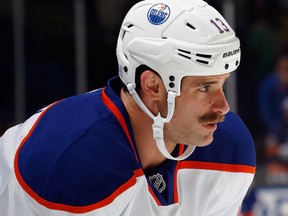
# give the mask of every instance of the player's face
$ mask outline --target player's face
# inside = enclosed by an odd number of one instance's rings
[[[180,97],[176,97],[175,111],[170,123],[165,125],[165,139],[177,143],[190,144],[200,146],[204,146],[210,144],[213,139],[213,134],[217,128],[217,122],[224,121],[224,116],[229,110],[229,106],[226,100],[223,90],[223,86],[230,74],[225,74],[223,75],[191,77],[186,77],[182,79],[181,93]]]

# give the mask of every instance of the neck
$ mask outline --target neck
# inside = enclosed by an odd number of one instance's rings
[[[152,168],[160,164],[166,160],[166,159],[157,148],[153,135],[152,128],[153,120],[145,113],[142,110],[128,93],[121,90],[120,96],[125,106],[129,116],[136,144],[137,149],[139,154],[143,169],[147,169]],[[166,146],[171,154],[176,145],[171,143],[172,144]]]

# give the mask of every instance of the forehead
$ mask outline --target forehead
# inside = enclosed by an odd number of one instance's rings
[[[227,74],[218,75],[206,76],[188,76],[183,78],[182,83],[183,84],[194,85],[198,85],[208,83],[222,83],[226,81],[229,78],[230,74],[231,73],[227,73]]]

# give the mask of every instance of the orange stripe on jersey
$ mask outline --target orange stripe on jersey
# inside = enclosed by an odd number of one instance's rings
[[[134,173],[135,177],[139,177],[144,175],[143,169],[141,168],[137,169],[139,170],[134,170]]]
[[[179,162],[178,160],[174,173],[174,203],[178,203],[179,198],[178,197],[178,185],[177,176],[179,175],[177,175],[179,167],[180,160]],[[180,144],[179,151],[179,155],[181,155],[184,151],[184,147],[186,147],[182,144]]]
[[[106,88],[102,90],[102,99],[105,104],[114,115],[117,119],[122,127],[130,143],[134,153],[135,157],[137,161],[138,163],[139,161],[139,160],[137,156],[136,151],[133,144],[129,131],[127,125],[123,116],[119,110],[116,106],[109,98],[106,94],[105,91]]]
[[[181,161],[179,165],[179,169],[186,169],[184,168],[192,169],[196,169],[213,170],[231,172],[239,172],[255,174],[256,167],[252,166],[243,165],[239,164],[228,164],[216,163],[208,162],[190,161]]]
[[[158,206],[161,206],[162,205],[158,198],[157,197],[154,193],[154,192],[150,186],[149,184],[148,186],[148,190],[156,202]]]
[[[134,174],[127,182],[122,185],[109,196],[103,200],[94,204],[89,205],[85,206],[73,206],[57,203],[50,202],[40,197],[36,194],[27,186],[29,188],[25,188],[28,190],[29,195],[39,203],[44,206],[50,209],[56,210],[60,210],[72,213],[78,214],[82,213],[86,213],[111,204],[118,196],[136,184],[136,177]]]

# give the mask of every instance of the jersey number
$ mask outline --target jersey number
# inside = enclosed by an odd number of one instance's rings
[[[228,27],[218,18],[215,18],[215,20],[212,20],[211,18],[210,22],[216,26],[220,33],[223,34],[224,32],[228,32],[230,31]],[[220,27],[219,25],[220,23]]]

